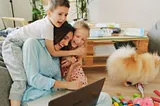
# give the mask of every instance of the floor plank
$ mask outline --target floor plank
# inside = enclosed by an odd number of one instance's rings
[[[115,82],[113,82],[107,79],[107,72],[104,67],[100,68],[85,68],[84,71],[88,79],[89,84],[90,83],[95,81],[103,77],[106,77],[106,79],[105,83],[103,87],[103,91],[108,93],[112,96],[116,96],[118,94],[116,93],[121,93],[124,98],[128,100],[133,99],[133,97],[132,97],[134,93],[136,93],[140,94],[140,92],[136,88],[135,86],[127,87],[122,86],[124,85],[118,84]],[[144,85],[144,93],[145,97],[152,97],[150,96],[156,97],[160,98],[156,94],[155,95],[153,91],[156,89],[160,91],[160,73],[159,73],[155,80],[152,82],[146,85]]]

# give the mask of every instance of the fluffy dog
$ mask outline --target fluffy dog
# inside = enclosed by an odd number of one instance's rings
[[[160,58],[155,52],[154,54],[146,53],[140,54],[136,53],[136,49],[128,46],[126,47],[122,47],[111,54],[107,61],[106,65],[107,67],[109,79],[110,77],[111,79],[124,84],[125,86],[134,85],[138,83],[146,84],[151,81],[154,80],[158,73],[160,69]]]

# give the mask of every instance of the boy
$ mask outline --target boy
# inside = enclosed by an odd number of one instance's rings
[[[46,46],[51,55],[56,56],[60,56],[77,55],[81,55],[84,53],[78,51],[84,51],[84,48],[80,48],[75,50],[69,51],[57,51],[55,50],[53,45],[54,43],[54,28],[57,27],[61,27],[66,20],[68,14],[69,6],[70,8],[69,1],[67,0],[49,0],[48,3],[47,17],[43,19],[39,20],[21,28],[9,34],[7,38],[5,40],[2,47],[2,53],[4,61],[10,74],[13,81],[13,83],[11,87],[9,98],[11,101],[11,106],[20,106],[20,102],[22,98],[24,92],[26,88],[26,76],[23,65],[22,56],[22,47],[25,40],[31,37],[44,38],[45,40]]]

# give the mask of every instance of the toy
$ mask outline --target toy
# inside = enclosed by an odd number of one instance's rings
[[[116,102],[119,103],[121,102],[118,98],[114,96],[114,97],[111,98]]]
[[[130,100],[129,99],[128,104],[133,104],[132,100]]]
[[[128,106],[135,106],[132,104],[128,104]]]
[[[160,98],[160,92],[158,90],[154,90],[154,93],[158,95]]]
[[[154,106],[159,106],[159,103],[155,102],[154,101]]]
[[[153,101],[159,102],[160,104],[160,99],[153,97],[151,97]]]
[[[117,92],[117,96],[121,96],[121,93],[119,92]]]
[[[133,100],[133,104],[139,104],[141,106],[154,106],[152,99],[148,97],[144,98],[145,99],[141,98],[136,98]]]
[[[134,104],[134,106],[141,106],[138,104]]]
[[[123,105],[127,105],[128,104],[125,99],[121,96],[119,96],[119,100],[121,101]]]
[[[144,98],[144,88],[142,84],[141,83],[137,83],[139,84],[136,84],[136,88],[141,92],[141,97]]]
[[[153,97],[151,97],[153,101],[159,102],[160,104],[160,99]],[[158,90],[154,90],[154,93],[160,97],[160,92]]]
[[[116,102],[114,102],[114,106],[118,106],[120,105]]]
[[[140,94],[134,93],[133,95],[133,99],[134,98],[140,97],[139,98],[141,97]]]

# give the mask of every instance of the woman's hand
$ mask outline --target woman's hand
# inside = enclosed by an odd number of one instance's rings
[[[71,90],[76,90],[82,87],[83,86],[82,82],[78,81],[74,81],[70,82],[66,81],[68,82],[64,81],[60,81],[56,80],[53,86],[53,88],[63,88]]]
[[[67,89],[72,90],[76,90],[82,87],[83,87],[83,86],[82,82],[78,81],[74,81],[70,82],[67,82]]]

